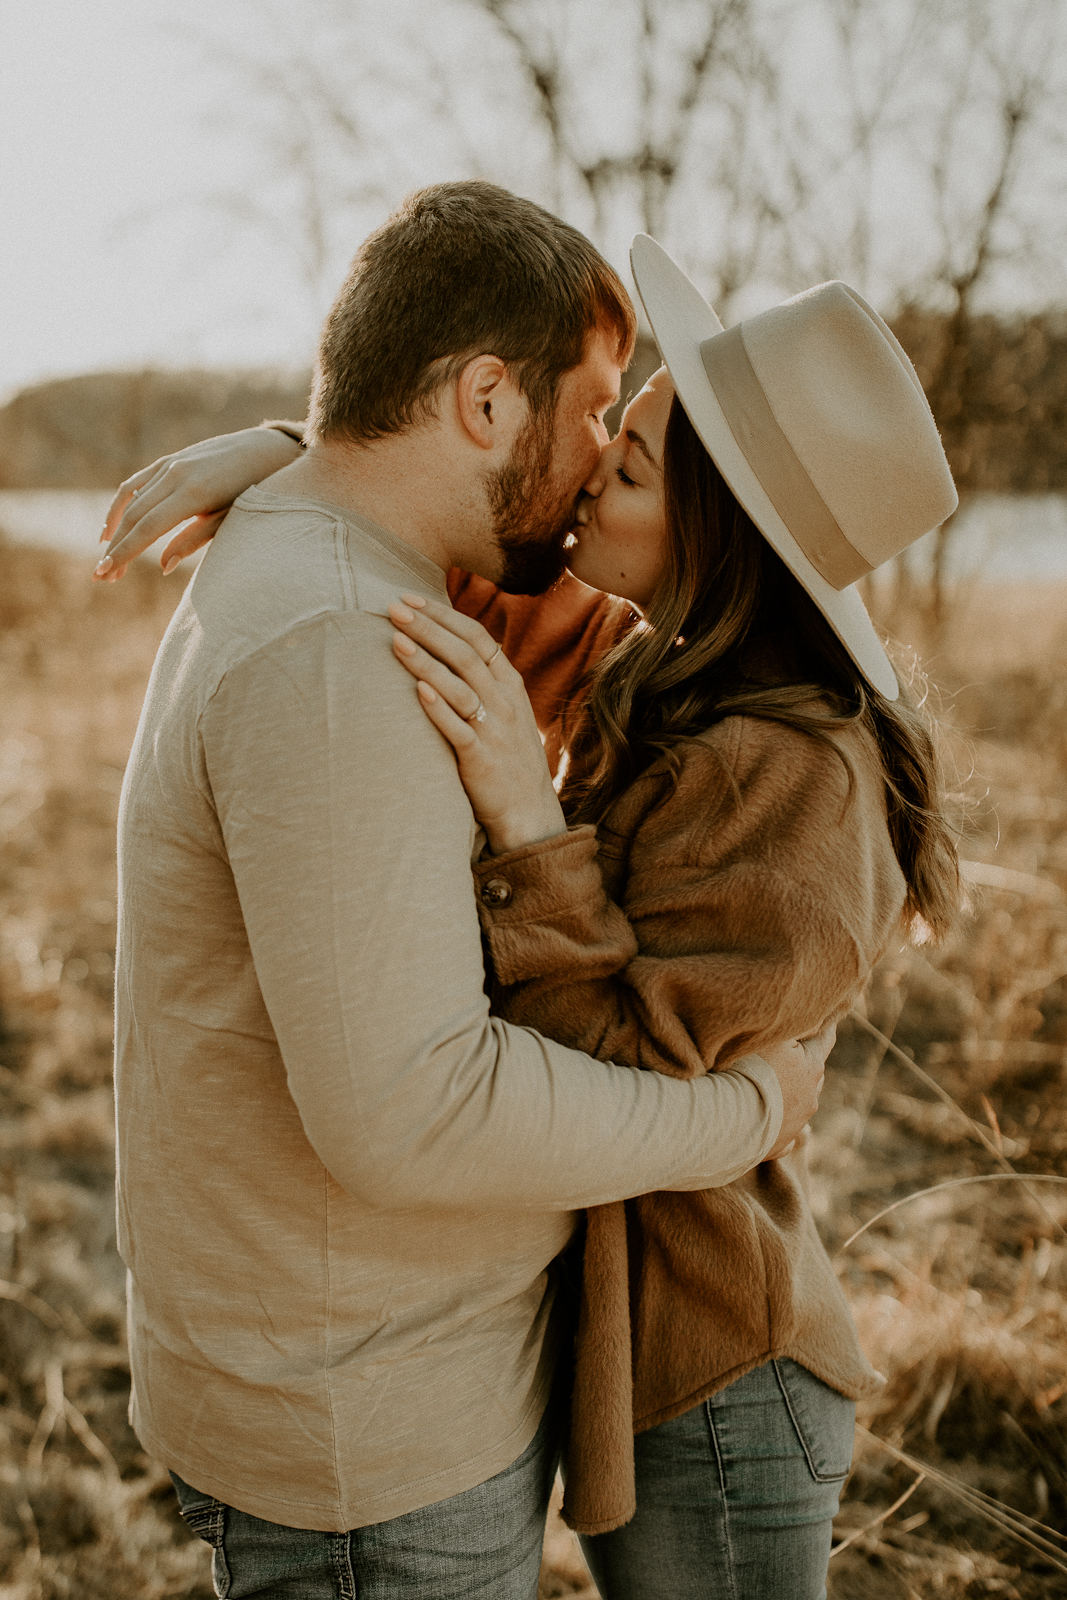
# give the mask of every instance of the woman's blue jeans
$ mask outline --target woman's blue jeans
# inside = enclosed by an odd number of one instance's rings
[[[583,1550],[604,1600],[824,1600],[832,1521],[853,1451],[855,1405],[795,1362],[784,1358],[761,1366],[681,1416],[635,1437],[637,1510],[633,1520],[615,1532],[582,1539]]]

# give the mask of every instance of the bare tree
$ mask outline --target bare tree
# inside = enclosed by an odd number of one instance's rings
[[[218,118],[244,156],[245,172],[240,180],[203,198],[229,225],[256,232],[270,249],[287,253],[315,326],[336,286],[337,276],[366,230],[390,210],[398,195],[426,178],[432,164],[458,175],[476,169],[477,156],[455,111],[456,66],[442,56],[424,0],[394,0],[384,27],[381,8],[370,0],[244,0],[219,30],[194,37],[205,63],[230,89]]]
[[[929,85],[930,59],[962,0],[902,0],[872,5],[869,0],[814,0],[813,4],[784,8],[793,25],[784,42],[785,49],[807,43],[804,77],[790,77],[771,136],[781,167],[786,200],[781,209],[781,273],[799,284],[842,275],[867,294],[878,293],[879,223],[875,205],[881,166],[894,144],[900,161],[901,133],[915,117],[918,101],[938,102]],[[825,91],[817,97],[810,92],[816,72]]]
[[[792,291],[833,275],[849,278],[890,317],[921,306],[939,314],[939,339],[924,365],[924,380],[955,470],[967,485],[980,374],[974,366],[973,319],[983,307],[1039,294],[1062,301],[1066,287],[1064,208],[1057,190],[1067,116],[1064,76],[1067,12],[1061,0],[812,0],[779,8],[778,97],[762,130],[772,179],[763,192],[775,195],[751,278]],[[949,559],[956,523],[948,523],[934,542],[930,619],[936,631],[945,619]],[[816,99],[810,88],[817,74],[826,91]]]
[[[831,276],[845,276],[890,312],[912,299],[945,303],[944,289],[974,244],[981,205],[959,203],[987,178],[962,170],[979,164],[975,128],[999,125],[1005,107],[1018,106],[1019,138],[1054,101],[1061,0],[614,0],[467,0],[507,44],[533,121],[551,153],[546,199],[584,226],[618,260],[628,230],[640,226],[664,240],[726,313],[748,288],[764,299]],[[993,233],[1014,210],[1019,170],[1011,151],[990,217]],[[1016,240],[1016,266],[1029,272],[1034,253]],[[975,291],[985,288],[991,256],[984,252]]]
[[[562,40],[557,30],[546,27],[546,12],[541,0],[472,0],[495,24],[514,47],[521,70],[534,91],[537,108],[548,129],[557,170],[578,180],[591,200],[598,232],[603,230],[615,192],[621,187],[631,189],[643,230],[656,235],[663,230],[668,198],[687,157],[695,118],[713,86],[722,90],[725,79],[751,87],[754,76],[770,76],[770,62],[760,58],[752,33],[752,0],[714,0],[699,6],[637,0],[613,7],[612,27],[630,54],[626,69],[615,81],[633,83],[632,129],[616,147],[592,156],[589,147],[598,141],[580,100],[581,78],[567,72],[562,59]]]
[[[938,142],[931,168],[941,249],[930,278],[930,287],[949,300],[941,356],[928,381],[928,392],[939,417],[946,423],[964,411],[967,379],[965,356],[975,300],[993,267],[1008,247],[1004,227],[1011,224],[1025,140],[1044,104],[1050,86],[1048,61],[1026,51],[1004,55],[985,18],[972,28],[969,57],[956,94],[945,105],[938,130]],[[982,95],[995,133],[978,193],[961,202],[953,177],[958,144],[965,131],[965,116],[976,95]],[[980,75],[988,80],[983,90],[974,85]]]
[[[889,314],[906,304],[934,304],[964,327],[1010,255],[1017,277],[1032,275],[1037,257],[1019,198],[1050,182],[1051,162],[1022,161],[1020,151],[1051,148],[1065,0],[394,0],[387,14],[367,0],[255,0],[251,44],[226,45],[244,136],[259,151],[240,194],[228,193],[229,216],[268,224],[285,243],[317,312],[356,240],[409,186],[437,177],[486,176],[533,195],[581,226],[621,265],[630,232],[640,227],[663,240],[727,318],[829,276],[846,276]],[[934,386],[949,406],[957,363],[950,338]],[[1042,270],[1049,285],[1061,269],[1046,249]]]
[[[616,254],[626,234],[637,227],[682,249],[694,241],[677,214],[685,203],[706,210],[714,203],[735,208],[743,195],[747,213],[759,218],[762,198],[751,169],[751,133],[760,109],[772,102],[777,82],[773,58],[759,35],[756,0],[617,0],[610,6],[587,0],[552,5],[543,0],[470,0],[471,8],[488,18],[510,47],[532,111],[547,136],[551,157],[551,199],[558,209],[577,213],[598,244]],[[702,277],[710,271],[717,289],[731,291],[747,274],[751,252],[737,250],[738,230],[723,230],[724,248],[710,261],[702,250]],[[601,54],[591,49],[599,38]]]
[[[975,293],[981,288],[993,258],[997,230],[1010,206],[1021,144],[1041,94],[1036,76],[999,70],[1000,85],[1001,147],[989,176],[986,193],[975,214],[965,242],[954,236],[946,216],[947,186],[944,167],[939,161],[936,172],[945,247],[940,278],[955,302],[945,322],[939,358],[928,383],[928,397],[942,427],[947,431],[969,413],[973,377],[969,357]],[[956,519],[953,515],[938,529],[932,559],[930,610],[935,635],[945,624],[949,550]],[[971,465],[966,442],[949,442],[950,459],[958,475]]]
[[[972,433],[980,375],[974,363],[974,317],[995,272],[1013,259],[1040,255],[1027,223],[1025,186],[1033,171],[1063,139],[1061,83],[1063,7],[1055,0],[1028,0],[1010,5],[970,5],[958,25],[955,70],[939,109],[929,170],[938,249],[923,282],[912,296],[945,310],[938,348],[924,375],[927,394],[942,431],[953,472],[965,485],[972,468]],[[936,639],[947,621],[949,557],[959,512],[938,530],[932,554],[929,608],[932,633]],[[1058,288],[1061,298],[1066,284],[1061,258]],[[961,510],[970,499],[965,486],[961,492]]]

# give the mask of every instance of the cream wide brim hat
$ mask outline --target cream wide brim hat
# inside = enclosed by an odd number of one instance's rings
[[[634,280],[659,348],[689,419],[737,500],[820,609],[867,680],[888,699],[898,698],[898,679],[853,583],[937,527],[956,509],[959,501],[936,426],[913,365],[885,323],[858,294],[842,282],[824,283],[726,330],[692,282],[652,238],[638,233],[630,250]]]

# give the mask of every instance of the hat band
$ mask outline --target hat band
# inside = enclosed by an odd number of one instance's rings
[[[816,570],[837,591],[873,570],[873,565],[847,539],[775,418],[744,345],[740,325],[702,341],[700,351],[707,376],[737,444],[788,529]]]

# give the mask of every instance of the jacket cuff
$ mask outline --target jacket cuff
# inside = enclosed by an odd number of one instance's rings
[[[528,979],[565,973],[569,981],[620,971],[637,952],[637,943],[624,913],[607,898],[596,859],[598,846],[593,826],[585,824],[548,840],[478,862],[472,868],[480,923],[490,948],[496,981],[508,985]]]
[[[606,898],[595,859],[598,847],[593,825],[582,825],[546,840],[494,856],[488,856],[472,865],[482,927],[489,928],[496,920],[503,924],[540,919],[576,902]]]

